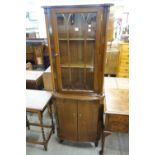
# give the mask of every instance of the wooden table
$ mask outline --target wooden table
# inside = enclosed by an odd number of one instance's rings
[[[52,108],[51,103],[52,105],[51,97],[52,99],[52,93],[47,91],[35,90],[28,90],[27,88],[26,93],[26,112],[37,113],[39,120],[39,124],[37,123],[33,123],[28,121],[27,115],[26,118],[26,124],[29,130],[31,125],[33,126],[37,126],[41,127],[42,134],[43,140],[42,142],[31,140],[27,140],[27,143],[30,143],[44,145],[44,149],[47,150],[47,145],[49,140],[52,133],[53,132],[54,134],[54,126],[52,112]],[[43,125],[43,112],[44,112],[46,108],[50,108],[49,109],[48,113],[49,111],[51,118],[51,125]],[[45,137],[44,128],[51,128],[50,132],[47,138]]]
[[[29,89],[42,89],[43,87],[43,78],[42,80],[43,71],[28,71],[27,69],[26,74],[26,88]]]
[[[128,93],[129,94],[128,90],[122,89],[107,89],[109,90],[105,90],[105,102],[104,106],[105,120],[105,129],[106,131],[121,132],[128,132],[129,126],[129,109],[128,105],[129,97]]]
[[[109,77],[105,77],[104,80],[104,90],[106,91],[108,89],[129,89],[129,79],[127,78],[123,78]]]
[[[104,144],[105,136],[110,134],[110,132],[128,132],[129,128],[129,89],[128,82],[129,84],[129,79],[127,78],[114,78],[110,77],[110,78],[107,77],[104,79],[105,83],[104,92],[105,96],[104,101],[104,112],[105,116],[104,123],[105,125],[103,129],[102,136],[102,150],[100,151],[100,155],[104,154],[103,153]]]

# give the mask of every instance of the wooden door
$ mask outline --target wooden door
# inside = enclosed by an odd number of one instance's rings
[[[78,92],[80,91],[84,92],[85,91],[94,92],[97,88],[96,82],[98,78],[97,75],[99,48],[101,23],[100,25],[101,7],[87,7],[85,8],[53,8],[52,13],[52,25],[55,48],[56,64],[57,72],[58,76],[58,87],[59,91],[74,91]]]
[[[71,140],[76,141],[77,139],[77,102],[76,100],[60,99],[56,99],[56,110],[57,114],[58,128],[58,136],[63,139]]]
[[[99,101],[78,101],[78,140],[81,141],[96,141],[98,136],[97,137],[98,133],[98,129],[99,113]]]

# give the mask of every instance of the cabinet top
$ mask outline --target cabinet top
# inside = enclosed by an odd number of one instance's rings
[[[114,5],[111,3],[109,3],[109,0],[104,0],[106,1],[100,0],[96,0],[95,2],[90,0],[84,0],[86,1],[78,0],[75,1],[71,0],[45,0],[45,1],[41,3],[43,4],[41,4],[43,8],[47,8],[62,7],[75,7],[79,6],[80,7],[95,6],[106,6],[108,7]]]

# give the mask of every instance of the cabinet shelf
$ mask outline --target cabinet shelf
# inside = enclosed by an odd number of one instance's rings
[[[83,64],[62,64],[61,67],[64,68],[84,68],[82,69],[86,68],[88,69],[92,69],[95,68],[91,65],[85,64],[87,65]]]
[[[86,38],[88,39],[80,38],[68,38],[70,39],[64,38],[59,38],[59,41],[68,41],[66,40],[73,41],[85,41],[83,40],[90,41],[95,41],[95,38]]]

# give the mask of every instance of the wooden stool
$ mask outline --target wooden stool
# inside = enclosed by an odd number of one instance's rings
[[[45,150],[47,150],[47,145],[53,131],[53,134],[55,129],[54,125],[52,111],[52,103],[51,101],[52,95],[53,94],[47,91],[35,90],[26,90],[26,112],[37,113],[39,119],[39,123],[35,123],[29,122],[29,121],[26,115],[26,125],[30,130],[30,126],[36,126],[41,127],[42,134],[43,140],[42,142],[31,140],[27,140],[27,143],[38,144],[43,145]],[[50,114],[51,122],[51,126],[47,125],[43,125],[43,113],[47,107],[49,109],[51,110],[48,110]],[[47,140],[45,136],[44,129],[45,128],[51,128],[50,132],[47,138]]]

